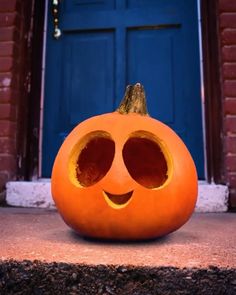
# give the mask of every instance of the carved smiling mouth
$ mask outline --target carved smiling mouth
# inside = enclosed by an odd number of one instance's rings
[[[103,192],[105,199],[110,206],[116,209],[119,209],[125,207],[128,203],[132,196],[133,192],[134,191],[127,192],[129,193],[121,194],[113,194],[103,191]]]

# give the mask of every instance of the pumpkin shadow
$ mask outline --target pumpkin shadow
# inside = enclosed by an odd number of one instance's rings
[[[70,230],[69,234],[71,239],[75,241],[83,241],[87,243],[99,245],[123,245],[121,246],[128,245],[142,245],[142,246],[146,244],[165,244],[169,242],[171,238],[171,234],[166,235],[161,237],[146,239],[133,240],[123,239],[122,240],[110,239],[94,238],[92,237],[84,236],[72,230]]]

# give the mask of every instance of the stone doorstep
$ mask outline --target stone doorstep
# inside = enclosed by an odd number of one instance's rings
[[[7,183],[6,201],[8,205],[13,206],[26,207],[55,209],[55,205],[52,198],[51,193],[51,186],[50,179],[40,179],[36,181],[12,181]],[[203,181],[199,181],[199,191],[198,198],[195,210],[197,212],[226,212],[228,209],[228,187],[224,185],[209,184],[209,183]]]

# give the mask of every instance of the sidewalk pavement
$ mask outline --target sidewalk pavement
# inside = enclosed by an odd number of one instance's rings
[[[129,243],[96,241],[85,239],[74,232],[65,224],[57,212],[40,209],[6,208],[0,208],[0,260],[6,260],[10,259],[19,260],[38,260],[48,262],[58,262],[75,263],[97,265],[101,264],[145,266],[152,267],[166,266],[179,267],[204,267],[213,266],[227,268],[236,268],[236,213],[228,213],[194,214],[190,220],[181,228],[175,232],[165,237],[150,241]]]

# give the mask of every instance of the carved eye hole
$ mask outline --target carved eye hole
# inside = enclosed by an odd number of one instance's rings
[[[107,133],[103,133],[99,132],[100,133],[95,134],[86,142],[84,146],[81,150],[78,156],[76,166],[76,177],[80,184],[81,185],[87,187],[92,185],[96,183],[104,177],[111,167],[115,152],[115,144],[113,140],[109,137]]]
[[[133,179],[137,182],[143,186],[147,188],[156,188],[164,184],[168,177],[167,172],[168,172],[168,168],[166,160],[161,148],[158,143],[152,138],[148,138],[143,136],[140,130],[140,134],[138,133],[134,136],[130,137],[125,144],[123,148],[123,159],[128,171]]]

